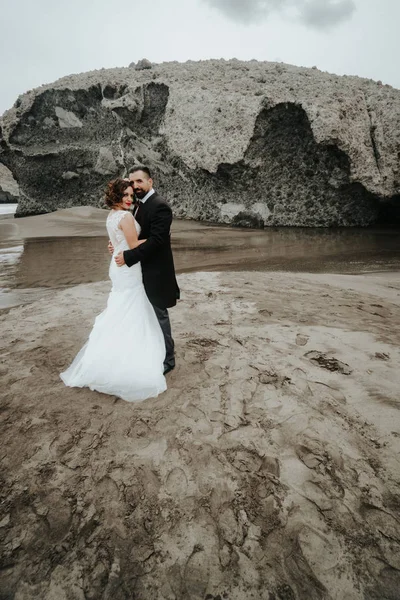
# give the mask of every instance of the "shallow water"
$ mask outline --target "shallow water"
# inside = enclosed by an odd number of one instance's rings
[[[173,245],[176,268],[178,273],[193,271],[242,270],[300,272],[362,273],[400,270],[400,230],[386,228],[364,229],[348,229],[270,228],[263,230],[239,229],[178,220],[173,227]],[[100,236],[96,237],[70,237],[36,238],[21,240],[0,240],[0,309],[30,302],[51,293],[55,289],[107,279],[110,258],[107,251],[107,237]]]
[[[9,203],[11,204],[5,203],[0,203],[0,215],[13,215],[16,211],[17,207],[17,203]]]

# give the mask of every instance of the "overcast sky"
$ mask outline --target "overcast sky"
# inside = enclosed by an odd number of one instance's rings
[[[353,74],[376,79],[400,88],[400,38],[398,31],[400,20],[400,0],[115,0],[73,0],[63,3],[52,0],[0,0],[0,115],[13,104],[19,94],[65,75],[106,67],[126,66],[145,57],[153,62],[197,60],[211,58],[230,58],[278,61],[309,67],[316,65],[320,69],[339,74]]]

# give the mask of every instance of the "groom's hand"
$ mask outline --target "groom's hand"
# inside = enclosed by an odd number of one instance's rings
[[[111,241],[109,241],[108,246],[108,250],[111,255],[113,254],[114,250],[114,249],[113,245]]]
[[[115,257],[115,261],[117,265],[121,267],[122,266],[125,264],[124,256],[122,251]]]

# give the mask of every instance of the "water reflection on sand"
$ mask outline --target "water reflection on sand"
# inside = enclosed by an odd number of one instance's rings
[[[173,234],[173,246],[177,273],[205,270],[257,270],[268,271],[354,273],[400,270],[400,247],[398,230],[390,229],[326,229],[272,228],[264,230],[235,229],[192,222],[179,221],[174,223]],[[107,250],[107,237],[103,236],[76,236],[72,237],[34,238],[22,240],[0,240],[0,289],[0,309],[31,301],[55,288],[99,281],[107,279],[110,259]]]

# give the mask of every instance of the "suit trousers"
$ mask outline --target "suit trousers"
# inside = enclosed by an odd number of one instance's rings
[[[174,341],[172,337],[171,326],[168,311],[166,308],[160,308],[154,305],[152,305],[158,320],[163,333],[165,342],[166,350],[166,354],[164,362],[164,368],[171,367],[175,367]]]

